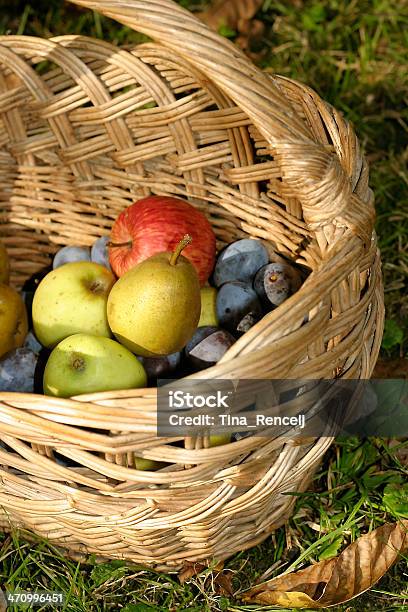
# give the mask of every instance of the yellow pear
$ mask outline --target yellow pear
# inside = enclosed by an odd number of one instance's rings
[[[0,283],[8,284],[9,280],[9,261],[7,251],[3,243],[0,242]]]
[[[11,287],[5,284],[0,284],[0,358],[5,354],[15,348],[22,346],[27,335],[28,331],[27,314],[25,305],[19,293]]]
[[[191,236],[185,236],[180,242],[173,253],[169,252],[158,253],[143,261],[123,275],[114,285],[109,295],[107,307],[108,320],[111,330],[119,341],[136,354],[147,357],[167,355],[181,350],[192,336],[199,322],[201,306],[200,285],[196,270],[187,258],[181,255],[181,251],[191,242]]]

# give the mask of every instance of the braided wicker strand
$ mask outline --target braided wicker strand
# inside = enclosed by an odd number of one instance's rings
[[[0,36],[0,236],[10,252],[15,287],[48,265],[59,246],[67,244],[91,245],[98,236],[108,234],[117,214],[136,199],[150,193],[184,196],[208,216],[216,233],[218,247],[245,236],[262,239],[274,257],[286,257],[299,263],[308,275],[300,290],[241,337],[218,364],[193,378],[370,378],[378,354],[384,317],[380,260],[373,228],[373,196],[368,184],[368,168],[348,121],[307,87],[289,79],[262,74],[240,51],[169,0],[81,0],[75,3],[94,9],[151,36],[155,41],[125,51],[105,42],[79,36],[63,36],[47,40],[21,36]],[[186,560],[205,562],[213,558],[220,560],[263,540],[291,515],[295,497],[285,493],[304,490],[332,438],[291,440],[284,437],[267,438],[251,437],[210,449],[206,439],[156,437],[156,389],[149,388],[60,399],[20,393],[0,393],[0,523],[5,529],[20,525],[46,536],[80,559],[89,552],[101,557],[127,559],[163,570],[178,570]],[[156,472],[135,469],[135,455],[167,464]]]
[[[361,203],[357,219],[350,217],[348,212],[351,190],[348,177],[338,158],[330,149],[314,138],[309,127],[302,122],[272,80],[254,66],[244,54],[228,40],[217,35],[185,9],[174,5],[173,0],[69,0],[74,3],[97,11],[151,37],[202,71],[204,78],[210,79],[240,107],[258,128],[267,141],[269,151],[278,162],[284,182],[291,188],[293,194],[302,204],[304,217],[314,230],[330,222],[351,228],[366,241],[371,240],[364,227],[373,219],[372,202]]]

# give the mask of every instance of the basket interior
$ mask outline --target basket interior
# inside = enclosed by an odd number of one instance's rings
[[[210,218],[220,246],[248,235],[266,240],[277,253],[295,259],[309,268],[315,267],[327,245],[342,229],[326,227],[318,236],[307,227],[303,219],[301,206],[283,180],[272,149],[243,112],[193,66],[156,44],[143,44],[131,50],[120,50],[107,43],[77,36],[67,36],[49,40],[13,36],[0,39],[0,196],[2,204],[0,215],[0,234],[10,252],[13,270],[12,282],[19,287],[34,273],[49,265],[51,257],[60,246],[68,244],[89,245],[98,237],[109,233],[112,223],[120,211],[140,197],[150,194],[174,194],[187,198]],[[276,76],[276,82],[298,113],[311,128],[317,139],[328,145],[338,146],[337,129],[324,118],[325,105],[320,105],[300,86]]]
[[[353,223],[371,237],[372,226],[367,222],[372,208],[372,193],[368,186],[368,170],[353,130],[340,114],[306,86],[282,77],[272,77],[296,115],[301,118],[317,143],[329,151],[349,183],[353,201],[346,200],[348,220],[341,217],[328,221],[322,210],[322,221],[313,225],[305,221],[301,205],[289,180],[282,176],[279,151],[269,144],[245,113],[191,63],[157,43],[146,43],[124,50],[102,41],[80,36],[61,36],[49,40],[22,36],[0,36],[0,236],[11,255],[13,284],[21,288],[27,279],[49,267],[54,253],[64,244],[91,245],[100,235],[107,235],[120,210],[148,194],[172,194],[185,197],[208,216],[215,231],[218,248],[245,236],[262,239],[270,249],[272,261],[286,256],[302,267],[305,276],[314,271],[317,290],[299,291],[289,299],[297,306],[295,318],[280,308],[270,313],[228,351],[229,358],[242,354],[241,369],[249,378],[260,374],[244,361],[245,354],[282,338],[282,349],[277,344],[274,355],[284,355],[285,367],[277,366],[268,358],[265,376],[297,375],[296,365],[309,361],[310,369],[300,368],[299,377],[313,373],[330,376],[350,367],[370,371],[372,345],[377,352],[378,338],[371,335],[378,312],[369,305],[380,273],[375,237],[365,247],[352,227]],[[346,340],[341,357],[324,358],[325,353],[342,342]],[[362,333],[367,334],[367,351],[356,347]],[[342,199],[333,179],[333,202]],[[311,322],[307,330],[300,330],[305,320]],[[368,316],[361,326],[363,311]],[[371,267],[376,260],[375,275]]]

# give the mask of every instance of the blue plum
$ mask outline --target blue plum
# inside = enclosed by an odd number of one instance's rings
[[[243,333],[247,332],[250,329],[260,320],[261,316],[251,311],[244,316],[238,324],[236,328],[238,332]]]
[[[91,259],[90,249],[88,247],[76,246],[65,246],[58,251],[55,256],[53,262],[53,270],[67,263],[83,261],[90,261]]]
[[[34,294],[37,288],[41,281],[51,270],[51,266],[49,266],[40,270],[29,278],[25,282],[22,289],[21,294],[26,306],[28,317],[29,325],[32,326],[32,305]]]
[[[252,239],[242,239],[227,246],[220,254],[217,260],[213,276],[213,280],[216,287],[219,287],[225,283],[232,281],[237,281],[248,282],[252,280],[257,271],[269,261],[269,256],[266,249],[260,240]]]
[[[227,331],[213,326],[203,326],[198,328],[193,336],[185,348],[185,353],[189,364],[198,370],[204,369],[217,363],[226,352],[235,342],[235,338]]]
[[[111,270],[109,259],[108,249],[107,245],[110,239],[109,236],[102,236],[95,241],[91,249],[91,259],[94,263],[98,263],[102,265]]]
[[[176,352],[166,356],[156,357],[142,357],[138,356],[139,361],[142,363],[146,372],[149,382],[154,382],[161,378],[167,378],[179,368],[181,361],[181,352]]]
[[[34,353],[39,354],[43,347],[34,334],[33,331],[29,331],[24,342],[24,347],[28,348],[34,352]]]
[[[300,287],[301,283],[300,273],[287,263],[271,263],[263,266],[257,273],[254,280],[254,288],[264,305],[274,308],[278,306],[282,303]]]
[[[219,289],[216,306],[217,314],[220,326],[235,334],[238,330],[238,326],[245,316],[251,313],[254,320],[259,320],[262,316],[262,308],[257,294],[249,283],[236,281],[226,283]]]
[[[5,356],[0,362],[0,391],[7,392],[17,392],[34,393],[34,378],[38,357],[33,351],[26,347],[22,347],[9,352]]]

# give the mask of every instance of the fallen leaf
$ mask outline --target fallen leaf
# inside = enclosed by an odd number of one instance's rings
[[[182,570],[179,572],[178,576],[181,586],[188,580],[198,574],[207,569],[207,566],[199,563],[186,562],[183,566]]]
[[[6,598],[2,590],[0,590],[0,612],[6,612],[7,608],[7,603]]]
[[[186,561],[183,565],[182,570],[178,573],[178,577],[181,585],[183,584],[188,580],[193,577],[208,569],[208,565],[206,565],[196,562],[192,562]],[[223,562],[219,562],[214,568],[214,571],[218,571],[218,572],[222,570],[224,566]]]
[[[209,8],[198,15],[206,24],[214,30],[221,33],[225,31],[227,35],[237,35],[235,43],[244,50],[250,52],[250,42],[261,37],[264,31],[264,25],[262,21],[253,19],[254,16],[263,3],[263,0],[217,0],[210,4]]]
[[[214,576],[215,590],[216,594],[223,596],[232,596],[234,591],[232,586],[233,574],[232,572],[220,572]]]
[[[232,583],[233,577],[233,572],[222,572],[224,565],[222,561],[214,567],[214,571],[209,574],[206,580],[211,580],[216,594],[223,596],[233,596],[233,591]],[[206,570],[208,570],[208,566],[198,563],[186,562],[178,575],[180,583],[183,584],[188,580]]]
[[[238,26],[247,27],[247,22],[252,19],[262,4],[262,0],[218,0],[212,2],[207,10],[200,13],[199,17],[212,28],[216,30],[223,26],[227,26],[233,29],[238,29]]]
[[[252,588],[242,597],[246,602],[295,608],[320,609],[342,604],[356,597],[370,588],[384,575],[402,553],[408,549],[408,520],[395,523],[388,523],[359,538],[349,546],[337,557],[317,563],[300,571],[282,576]]]

